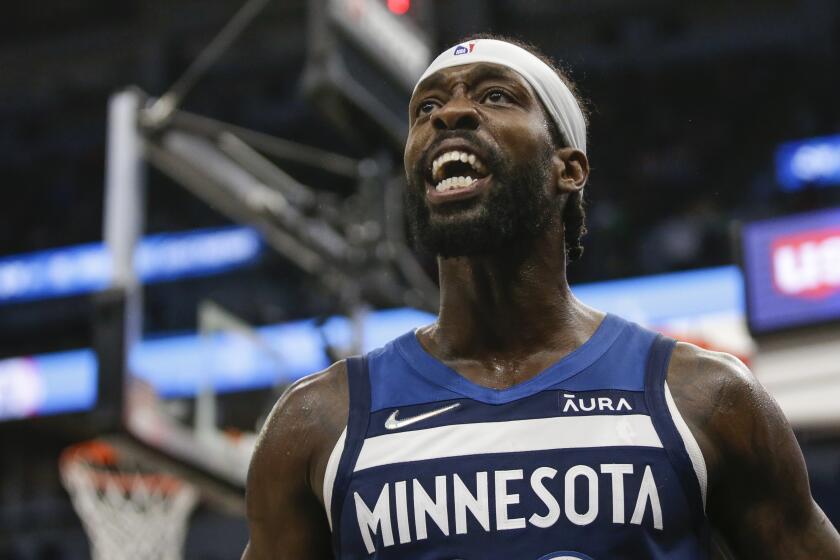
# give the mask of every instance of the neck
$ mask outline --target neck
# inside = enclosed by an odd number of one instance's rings
[[[526,247],[518,247],[488,256],[439,259],[441,301],[438,321],[428,334],[431,344],[443,359],[470,360],[487,363],[523,359],[536,353],[566,354],[581,344],[592,334],[601,316],[582,304],[571,293],[566,278],[565,252],[562,232],[549,232]]]

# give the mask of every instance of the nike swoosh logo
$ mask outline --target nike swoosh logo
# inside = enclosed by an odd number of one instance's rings
[[[447,406],[416,415],[408,418],[400,419],[396,419],[400,409],[395,410],[387,419],[385,423],[385,428],[388,430],[393,430],[402,428],[447,412],[459,407],[461,403],[454,403]]]

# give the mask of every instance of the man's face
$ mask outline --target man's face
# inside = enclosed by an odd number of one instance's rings
[[[427,249],[445,257],[493,254],[539,236],[559,213],[556,206],[560,203],[553,185],[552,159],[554,148],[551,132],[542,106],[529,85],[518,73],[503,66],[485,63],[477,63],[440,70],[424,81],[410,101],[410,128],[404,156],[404,161],[408,183],[407,210],[414,234]]]

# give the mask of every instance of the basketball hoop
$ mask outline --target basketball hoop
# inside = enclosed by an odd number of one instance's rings
[[[91,555],[94,560],[180,560],[189,516],[197,502],[198,494],[193,486],[169,474],[141,470],[139,466],[123,460],[112,446],[98,439],[68,447],[61,455],[59,465],[62,480],[71,497],[74,507],[81,519],[91,546]]]

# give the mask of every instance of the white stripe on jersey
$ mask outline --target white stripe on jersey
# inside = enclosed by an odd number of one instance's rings
[[[674,423],[683,441],[700,485],[701,495],[704,511],[706,506],[707,482],[707,469],[704,457],[701,449],[694,436],[677,407],[666,381],[664,386],[666,402]]]
[[[347,431],[345,426],[330,455],[326,466],[323,485],[323,499],[329,525],[332,531],[332,523],[331,510],[333,489],[342,453],[345,446]]]
[[[646,415],[592,415],[542,418],[510,421],[457,424],[376,436],[365,440],[355,466],[355,472],[374,467],[397,463],[482,454],[535,451],[556,449],[628,446],[662,448],[662,444],[654,428],[650,417]]]

